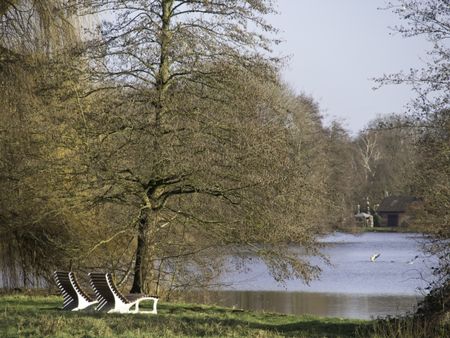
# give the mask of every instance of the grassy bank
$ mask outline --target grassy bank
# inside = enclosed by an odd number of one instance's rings
[[[373,323],[366,321],[319,318],[308,316],[295,316],[267,313],[258,313],[219,307],[182,304],[163,303],[158,307],[159,315],[103,314],[88,312],[64,312],[58,309],[62,303],[62,297],[47,296],[2,295],[0,299],[0,337],[195,337],[199,336],[214,337],[355,337],[357,331],[369,328]]]
[[[368,232],[382,232],[403,233],[424,233],[426,229],[422,227],[404,226],[400,226],[396,227],[379,227],[367,228],[363,228],[363,231]]]
[[[413,226],[401,227],[372,227],[374,228],[366,227],[361,227],[357,226],[353,227],[349,226],[347,227],[337,227],[333,230],[340,232],[351,233],[355,234],[367,232],[386,233],[427,233],[426,229],[422,227]]]

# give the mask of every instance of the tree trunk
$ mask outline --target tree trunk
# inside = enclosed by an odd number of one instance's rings
[[[145,255],[146,247],[146,232],[148,225],[148,219],[145,214],[141,219],[139,223],[138,232],[136,253],[135,256],[134,277],[133,284],[130,293],[143,293],[143,267],[144,269],[143,263]]]
[[[171,14],[173,5],[173,0],[163,0],[162,4],[160,54],[159,67],[156,85],[156,89],[158,93],[158,100],[155,111],[155,126],[156,136],[153,142],[154,153],[159,155],[160,149],[161,118],[165,111],[165,96],[169,87],[170,71],[170,64],[169,55],[172,36],[170,29]],[[136,257],[134,271],[134,279],[131,293],[141,293],[143,288],[143,273],[145,268],[143,264],[146,247],[146,231],[148,227],[148,219],[146,216],[141,221],[139,228],[136,253]],[[157,174],[160,168],[154,168]]]

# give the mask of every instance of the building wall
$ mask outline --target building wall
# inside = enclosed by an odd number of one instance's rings
[[[381,225],[385,227],[390,226],[406,226],[409,219],[408,215],[406,213],[400,212],[382,212],[384,213],[380,213],[380,215],[382,219]],[[397,221],[395,225],[390,225],[388,224],[389,220],[389,216],[393,217],[397,217]]]

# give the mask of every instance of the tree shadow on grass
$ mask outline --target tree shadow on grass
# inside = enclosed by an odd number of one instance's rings
[[[304,317],[298,320],[292,319],[285,315],[281,314],[260,313],[256,314],[241,310],[225,308],[186,304],[181,306],[177,304],[172,305],[167,303],[162,306],[159,312],[162,320],[173,320],[173,315],[182,323],[181,327],[188,328],[188,332],[183,332],[186,334],[192,334],[191,329],[198,330],[203,327],[218,327],[231,330],[238,326],[252,330],[262,330],[269,331],[286,336],[295,336],[302,335],[310,337],[355,337],[357,330],[371,324],[361,322],[361,323],[342,320],[325,318],[321,319]],[[226,316],[230,318],[222,318]]]
[[[44,304],[40,302],[26,301],[17,306],[17,311],[23,316],[33,318],[33,323],[39,323],[39,317],[43,314],[43,318],[53,314],[64,319],[69,330],[75,322],[79,325],[88,327],[95,321],[99,327],[109,327],[115,335],[120,336],[135,332],[152,332],[156,335],[167,335],[167,332],[177,335],[196,336],[220,336],[229,335],[250,336],[259,331],[264,331],[288,337],[302,336],[307,337],[355,337],[357,329],[371,324],[346,321],[340,322],[339,319],[296,317],[279,314],[261,313],[256,313],[233,309],[199,305],[162,303],[158,308],[158,315],[144,314],[110,314],[91,311],[70,312],[61,310],[61,304],[51,301]]]
[[[178,319],[189,324],[187,327],[196,327],[215,326],[223,328],[227,327],[231,330],[237,327],[247,328],[251,330],[259,330],[270,331],[287,337],[289,336],[293,337],[297,336],[318,337],[355,337],[357,329],[364,324],[346,323],[330,323],[319,320],[303,320],[296,322],[285,324],[275,324],[257,323],[249,321],[236,319],[192,318],[186,317]]]
[[[303,318],[296,320],[280,314],[257,314],[255,318],[253,313],[249,313],[245,311],[222,308],[207,308],[200,306],[174,306],[166,305],[161,309],[160,314],[151,321],[157,321],[157,325],[170,326],[175,317],[178,322],[178,329],[182,331],[182,334],[191,335],[208,335],[215,334],[219,335],[227,331],[233,331],[238,327],[245,331],[264,330],[285,336],[330,337],[355,337],[357,329],[370,324],[357,322],[343,321],[341,323],[339,319],[315,319]],[[136,321],[147,320],[145,317],[136,317]],[[229,316],[229,318],[221,318],[219,317]]]

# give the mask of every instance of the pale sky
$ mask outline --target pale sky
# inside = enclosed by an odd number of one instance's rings
[[[290,56],[289,64],[283,72],[283,79],[298,93],[302,92],[314,97],[319,103],[326,123],[334,119],[339,120],[354,135],[372,119],[379,115],[404,112],[404,106],[413,96],[410,89],[404,86],[387,86],[377,90],[371,90],[376,85],[371,79],[386,74],[421,66],[426,55],[425,50],[431,48],[430,44],[422,38],[406,39],[397,34],[391,35],[392,31],[389,27],[400,23],[399,19],[389,11],[377,9],[386,5],[386,0],[278,0],[279,15],[269,17],[269,22],[280,30],[280,37],[285,41],[275,48],[276,55]]]

